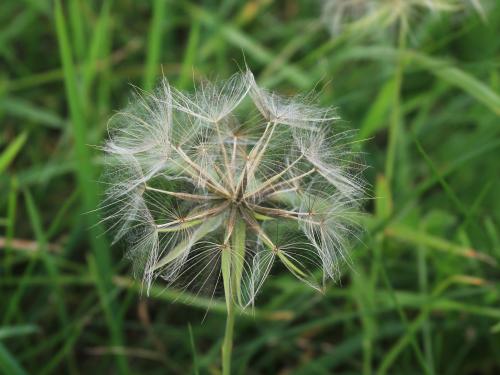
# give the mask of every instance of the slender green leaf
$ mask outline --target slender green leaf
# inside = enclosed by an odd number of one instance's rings
[[[12,354],[8,351],[6,347],[0,341],[0,368],[4,374],[15,375],[26,375],[28,374],[22,367]]]
[[[29,102],[19,98],[9,97],[4,97],[0,102],[0,110],[4,110],[6,113],[21,119],[37,124],[41,124],[51,128],[62,128],[64,125],[64,120],[55,113],[44,108],[36,106]]]
[[[0,327],[0,340],[3,340],[11,337],[27,335],[39,332],[39,327],[35,325],[17,325],[13,326],[8,326]]]
[[[66,24],[60,0],[55,2],[55,12],[56,28],[64,76],[64,80],[75,140],[76,155],[80,166],[77,171],[83,197],[85,210],[89,212],[87,218],[90,228],[90,239],[96,259],[97,276],[101,299],[111,333],[113,345],[121,346],[123,341],[121,323],[115,316],[114,312],[116,308],[110,301],[107,295],[112,291],[111,277],[113,273],[107,243],[103,235],[104,231],[100,223],[99,218],[95,210],[98,205],[98,193],[94,178],[94,171],[87,144],[87,128],[81,95],[77,82],[77,78],[68,37]],[[121,373],[128,373],[127,365],[124,356],[118,355],[116,357]]]
[[[24,132],[17,136],[13,142],[7,146],[7,147],[0,155],[0,173],[4,172],[6,169],[12,162],[16,156],[20,151],[24,145],[27,139],[28,134],[25,130]]]
[[[98,60],[102,53],[106,39],[108,38],[110,31],[110,18],[111,0],[107,0],[102,3],[100,14],[96,24],[94,32],[90,43],[90,47],[83,75],[83,84],[85,88],[84,91],[87,93],[95,77],[97,70],[99,61]]]
[[[364,139],[370,137],[378,130],[388,124],[388,115],[393,99],[393,95],[395,88],[395,79],[390,79],[383,85],[373,103],[369,108],[361,123],[358,135],[358,139]]]
[[[188,328],[190,340],[191,349],[193,356],[193,371],[195,375],[199,375],[199,366],[196,348],[194,337],[192,329],[191,324],[188,324]]]
[[[478,260],[495,267],[497,266],[496,260],[488,255],[477,251],[473,249],[452,243],[439,237],[415,230],[403,224],[396,224],[390,226],[385,230],[385,234],[403,241],[413,243],[418,245],[427,246],[430,248],[446,252],[451,254]]]
[[[152,90],[158,71],[158,64],[160,60],[162,45],[163,26],[166,15],[167,4],[166,0],[153,0],[153,14],[148,37],[148,44],[143,86],[144,90]]]
[[[488,86],[471,75],[447,62],[424,54],[413,51],[407,53],[409,58],[419,65],[427,69],[441,79],[454,86],[456,86],[462,89],[483,104],[489,108],[498,115],[500,115],[500,95],[494,91]]]
[[[188,84],[191,78],[192,70],[194,67],[198,50],[200,37],[200,23],[198,19],[195,19],[192,23],[188,41],[184,57],[182,64],[181,72],[178,80],[177,87],[180,89],[184,89],[188,87]]]
[[[183,4],[193,16],[200,19],[207,26],[219,28],[223,37],[230,43],[246,52],[259,62],[264,64],[273,61],[274,57],[273,53],[266,48],[255,41],[237,28],[229,24],[220,23],[217,17],[205,9],[191,4]],[[305,89],[310,89],[314,84],[307,76],[294,66],[289,64],[284,64],[281,69],[288,79],[299,87]]]

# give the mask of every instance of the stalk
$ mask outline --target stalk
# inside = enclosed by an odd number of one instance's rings
[[[225,334],[222,349],[222,371],[223,375],[231,375],[231,360],[233,344],[233,337],[235,318],[235,309],[236,299],[241,300],[241,278],[243,269],[245,252],[246,227],[245,223],[240,217],[236,217],[234,227],[231,232],[231,247],[223,250],[222,256],[224,285],[226,298],[227,312]],[[226,273],[224,269],[231,271]]]
[[[399,52],[395,75],[395,89],[393,103],[393,107],[389,131],[389,140],[385,171],[386,177],[389,184],[392,183],[398,140],[401,123],[401,93],[403,81],[404,63],[406,44],[407,27],[405,22],[401,22],[399,30],[398,45],[398,52]]]
[[[222,350],[222,371],[223,375],[231,375],[231,359],[233,343],[234,320],[234,301],[230,301],[227,305],[227,310],[226,327],[223,345]]]

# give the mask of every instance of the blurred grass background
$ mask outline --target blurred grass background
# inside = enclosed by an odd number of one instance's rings
[[[290,94],[313,90],[319,92],[322,104],[338,106],[346,127],[359,129],[359,150],[365,153],[372,198],[366,203],[366,228],[352,252],[355,267],[345,269],[341,281],[320,295],[277,270],[265,285],[254,314],[240,314],[237,320],[234,355],[235,374],[500,374],[500,172],[500,3],[488,10],[485,23],[476,13],[429,15],[411,25],[406,50],[397,50],[393,32],[342,33],[333,39],[321,19],[320,2],[304,0],[146,1],[124,0],[85,1],[3,0],[0,5],[0,367],[4,374],[218,374],[226,305],[195,296],[189,303],[177,291],[157,283],[149,299],[141,295],[139,282],[133,281],[119,246],[111,247],[98,220],[100,153],[90,146],[102,143],[108,118],[127,103],[132,84],[150,91],[162,72],[177,87],[191,89],[193,77],[226,77],[248,64],[264,87]]]

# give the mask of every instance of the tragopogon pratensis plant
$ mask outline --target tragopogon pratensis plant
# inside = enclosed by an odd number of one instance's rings
[[[446,12],[459,12],[470,8],[474,9],[484,20],[486,17],[485,9],[493,4],[493,0],[323,0],[322,17],[325,24],[330,30],[333,35],[339,35],[347,25],[355,32],[372,30],[375,28],[379,30],[389,27],[395,24],[408,29],[410,20],[423,11],[429,11],[433,13]]]
[[[322,17],[325,24],[336,38],[341,33],[345,36],[354,35],[358,36],[368,32],[391,30],[396,42],[397,50],[395,65],[393,100],[391,104],[391,114],[388,138],[388,146],[385,170],[385,176],[390,185],[393,181],[396,167],[398,136],[404,120],[400,107],[405,67],[411,54],[407,52],[411,22],[418,16],[427,13],[439,14],[445,12],[449,13],[462,11],[472,8],[485,20],[487,10],[493,6],[493,0],[323,0]]]
[[[106,220],[115,232],[115,241],[123,239],[128,246],[128,256],[133,259],[135,272],[141,276],[148,291],[152,280],[158,277],[182,287],[213,295],[223,291],[227,305],[228,315],[223,352],[223,372],[229,373],[235,305],[248,306],[254,303],[256,295],[277,260],[296,277],[317,289],[322,289],[322,281],[338,278],[340,265],[349,258],[346,242],[355,226],[364,183],[359,175],[362,169],[348,143],[350,132],[336,133],[335,120],[339,119],[332,108],[321,108],[311,103],[311,98],[306,96],[285,98],[258,87],[252,74],[247,71],[220,83],[202,82],[192,94],[180,93],[163,80],[157,90],[150,94],[137,93],[129,107],[113,116],[109,124],[109,139],[103,147],[108,157],[105,178],[107,189],[103,206],[108,212]],[[313,270],[319,267],[324,275],[318,279]]]

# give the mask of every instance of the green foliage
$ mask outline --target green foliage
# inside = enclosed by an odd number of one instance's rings
[[[261,84],[273,90],[292,94],[313,89],[322,104],[338,106],[346,128],[359,129],[357,149],[364,153],[369,168],[365,173],[372,187],[359,243],[351,250],[352,265],[344,268],[340,282],[328,285],[324,296],[297,281],[284,267],[274,269],[254,307],[244,311],[235,307],[235,319],[232,373],[363,374],[492,374],[500,372],[500,229],[500,75],[498,67],[500,48],[500,5],[486,9],[486,24],[475,12],[424,16],[410,26],[405,43],[397,43],[397,27],[380,32],[353,33],[348,29],[333,38],[321,22],[319,3],[305,0],[265,1],[110,1],[59,0],[19,1],[0,1],[0,193],[0,263],[0,370],[4,374],[218,373],[226,307],[221,299],[182,293],[159,283],[153,285],[147,299],[139,280],[134,281],[119,244],[111,247],[96,210],[102,189],[97,182],[103,157],[93,146],[102,143],[110,115],[126,105],[132,84],[149,91],[163,72],[171,82],[188,89],[192,78],[223,78],[248,64]],[[224,282],[229,283],[241,269],[223,267]],[[392,158],[386,171],[388,144]]]

